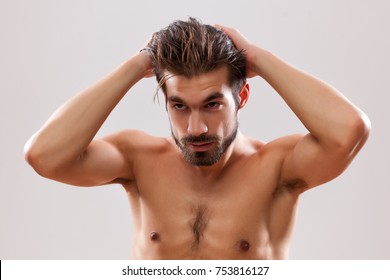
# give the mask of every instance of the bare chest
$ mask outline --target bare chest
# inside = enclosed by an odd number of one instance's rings
[[[267,258],[270,254],[269,239],[269,225],[273,202],[273,177],[249,172],[245,173],[238,169],[234,169],[215,180],[203,180],[179,169],[160,170],[156,169],[152,176],[146,176],[138,181],[139,189],[139,194],[129,199],[133,205],[134,219],[138,225],[143,225],[135,229],[135,242],[142,258],[187,258],[197,259],[201,258],[212,259],[216,258],[223,259],[230,258],[234,259]]]

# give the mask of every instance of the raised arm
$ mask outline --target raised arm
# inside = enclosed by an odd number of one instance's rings
[[[283,142],[286,149],[285,157],[281,169],[281,184],[290,184],[298,182],[304,185],[306,189],[326,182],[338,176],[348,165],[366,141],[370,128],[370,122],[365,114],[345,98],[342,94],[332,87],[314,77],[303,72],[293,67],[271,53],[256,46],[234,29],[226,27],[216,26],[223,29],[233,41],[238,49],[243,49],[247,57],[248,76],[258,75],[268,82],[280,95],[309,131],[308,135],[286,137]]]
[[[78,94],[61,106],[49,119],[40,130],[31,137],[25,146],[25,157],[32,167],[41,175],[48,178],[75,185],[99,185],[120,179],[125,180],[130,180],[131,174],[128,162],[121,150],[121,134],[113,135],[100,140],[92,140],[97,132],[110,113],[130,88],[143,77],[150,76],[152,67],[149,59],[145,53],[141,52],[125,62],[107,76]]]

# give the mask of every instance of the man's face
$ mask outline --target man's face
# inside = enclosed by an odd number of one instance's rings
[[[228,82],[228,72],[226,66],[212,72],[188,79],[183,76],[173,76],[166,81],[166,87],[167,109],[171,125],[172,135],[177,145],[181,150],[186,160],[193,165],[202,166],[209,166],[218,162],[235,138],[238,130],[237,111],[237,107],[234,101],[231,89]]]

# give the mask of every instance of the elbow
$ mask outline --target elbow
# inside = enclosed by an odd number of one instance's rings
[[[358,110],[358,114],[354,117],[349,125],[348,134],[345,138],[346,141],[343,141],[343,146],[348,149],[351,154],[356,154],[360,150],[367,140],[369,136],[371,129],[371,123],[368,117],[362,112]]]
[[[33,139],[31,139],[25,144],[24,149],[24,157],[27,163],[41,176],[48,178],[50,178],[53,171],[53,169],[48,162],[47,157],[43,151],[44,150],[40,148],[35,144],[33,143]]]
[[[30,141],[26,143],[24,147],[24,157],[26,161],[39,175],[44,176],[44,171],[45,169],[43,164],[42,163],[42,157],[38,151],[31,145],[31,141]]]
[[[367,139],[371,131],[371,122],[367,115],[365,115],[362,111],[360,114],[360,119],[362,134],[365,140],[366,139]]]

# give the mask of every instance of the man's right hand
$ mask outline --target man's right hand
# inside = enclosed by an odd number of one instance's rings
[[[135,55],[140,57],[142,62],[142,66],[144,69],[144,77],[147,78],[155,76],[154,72],[154,68],[152,64],[152,62],[149,55],[145,49],[141,49],[137,55]]]

